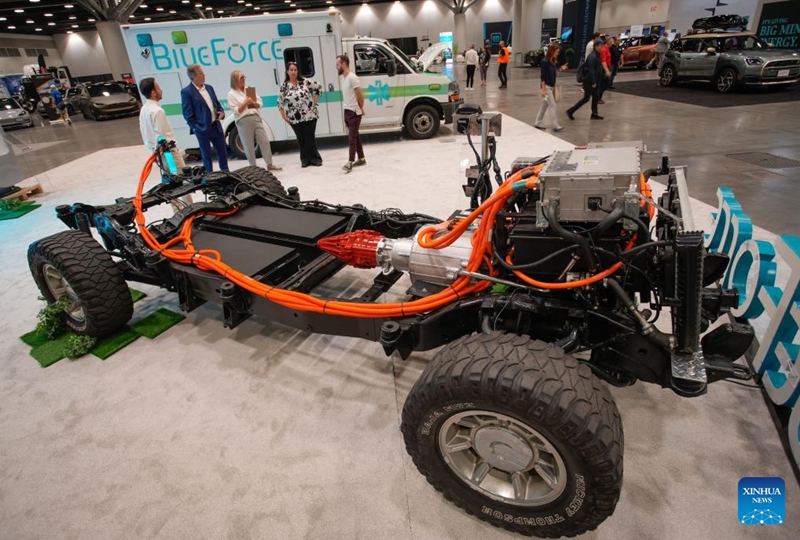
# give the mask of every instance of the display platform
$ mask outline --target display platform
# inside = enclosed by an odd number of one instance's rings
[[[735,90],[727,94],[719,94],[711,83],[689,82],[679,82],[675,86],[665,87],[658,85],[656,80],[648,79],[635,81],[615,82],[614,92],[629,94],[649,98],[695,105],[711,108],[721,108],[763,104],[768,103],[787,103],[787,107],[796,107],[790,103],[800,100],[800,83],[796,83],[787,88],[782,90],[766,87],[749,87]]]
[[[4,306],[14,306],[0,313],[3,352],[0,361],[0,480],[3,536],[11,538],[215,538],[412,539],[515,538],[463,513],[444,499],[419,474],[404,449],[399,423],[404,398],[434,352],[413,354],[407,361],[386,358],[378,343],[306,333],[251,319],[231,331],[222,326],[222,315],[214,306],[201,306],[154,344],[140,339],[104,362],[90,357],[41,369],[27,357],[27,347],[16,338],[31,327],[41,303],[27,267],[26,252],[29,242],[64,229],[53,216],[56,205],[79,201],[96,205],[133,192],[147,152],[138,146],[101,151],[48,172],[35,179],[45,184],[44,208],[27,219],[0,223]],[[688,400],[649,384],[611,389],[621,414],[625,433],[625,474],[621,499],[613,516],[583,539],[793,538],[800,535],[800,521],[791,516],[784,525],[758,528],[740,525],[737,515],[737,483],[744,476],[778,476],[785,479],[790,513],[800,493],[759,390],[719,381],[702,397]],[[444,135],[429,141],[398,141],[365,146],[368,165],[345,175],[341,169],[347,149],[323,150],[324,167],[302,170],[297,162],[286,167],[279,177],[286,186],[299,186],[302,198],[362,204],[374,209],[393,207],[445,217],[469,204],[461,191],[463,138]],[[504,169],[518,156],[538,157],[572,145],[506,116],[497,156]],[[354,294],[369,287],[375,272],[348,269],[325,286],[328,295]],[[177,308],[177,297],[153,287],[140,287],[149,294],[148,308]],[[693,209],[699,225],[710,229],[712,208],[694,200]],[[757,237],[771,240],[775,236],[757,229]]]

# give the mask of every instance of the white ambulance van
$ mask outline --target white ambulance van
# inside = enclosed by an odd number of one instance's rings
[[[336,55],[345,54],[351,59],[350,68],[360,79],[365,98],[366,113],[361,126],[361,133],[399,131],[404,127],[413,139],[433,138],[442,122],[451,123],[454,110],[461,102],[458,85],[443,74],[427,72],[428,68],[445,45],[441,44],[431,46],[419,60],[412,60],[391,42],[375,38],[341,38],[341,16],[338,11],[282,14],[143,24],[123,25],[122,32],[137,83],[143,78],[154,77],[163,90],[162,104],[175,131],[178,147],[185,149],[197,148],[197,144],[181,113],[180,90],[189,84],[186,68],[193,63],[201,65],[206,75],[206,83],[212,85],[227,113],[223,126],[231,152],[238,157],[245,157],[226,99],[232,70],[240,70],[246,74],[248,86],[253,86],[264,103],[261,114],[271,141],[294,140],[294,132],[282,119],[278,110],[278,95],[289,61],[297,64],[303,77],[316,81],[323,86],[324,92],[319,102],[320,117],[317,126],[317,137],[346,135],[338,73],[335,66]]]

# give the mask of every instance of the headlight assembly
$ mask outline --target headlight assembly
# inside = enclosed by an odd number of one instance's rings
[[[760,65],[764,63],[762,59],[757,57],[749,57],[745,58],[745,60],[748,65]]]

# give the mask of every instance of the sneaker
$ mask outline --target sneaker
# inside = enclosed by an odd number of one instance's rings
[[[544,131],[547,129],[543,126],[537,125],[534,125],[535,128],[540,130]]]
[[[366,159],[364,158],[360,158],[356,161],[352,163],[353,167],[363,166],[366,165]]]
[[[570,120],[574,120],[574,118],[573,114],[574,114],[571,110],[567,110],[566,113],[568,117]]]
[[[267,169],[269,171],[282,171],[282,168],[274,165],[272,164],[268,164]]]
[[[565,128],[561,126],[554,128],[553,132],[559,132],[563,130]]]
[[[342,167],[342,171],[343,170],[347,173],[351,172],[353,168],[354,163],[349,161]]]
[[[603,120],[604,118],[603,116],[597,115],[591,115],[591,119],[594,120]]]

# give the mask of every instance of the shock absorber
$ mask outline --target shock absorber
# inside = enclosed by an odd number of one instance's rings
[[[682,396],[695,396],[705,394],[707,381],[704,357],[701,345],[701,312],[704,249],[702,232],[682,232],[677,235],[675,243],[676,251],[676,296],[681,301],[680,305],[672,308],[673,325],[676,341],[672,356],[672,385],[674,390]]]

